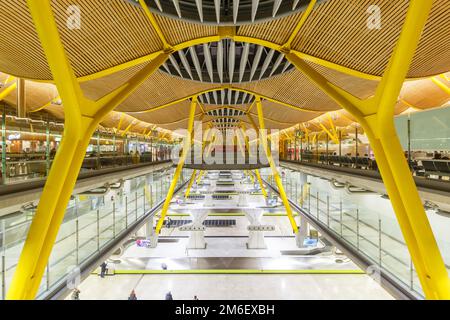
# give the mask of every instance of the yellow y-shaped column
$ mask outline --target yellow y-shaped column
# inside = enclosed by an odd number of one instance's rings
[[[264,149],[268,159],[270,167],[272,171],[275,182],[277,185],[279,193],[286,210],[287,215],[289,219],[294,232],[296,235],[298,232],[298,227],[296,223],[286,194],[279,174],[270,149],[268,146],[268,140],[267,133],[265,127],[261,98],[258,95],[256,98],[256,104],[258,112],[259,128],[260,136],[262,143]]]
[[[156,234],[160,233],[172,199],[176,186],[184,165],[187,155],[190,150],[191,144],[191,134],[193,130],[197,100],[197,95],[192,100],[190,110],[189,120],[188,124],[187,133],[188,137],[184,141],[183,149],[173,178],[170,186],[161,212],[161,216],[157,224],[156,229]]]
[[[194,184],[196,177],[197,170],[194,170],[191,176],[191,178],[186,191],[185,194],[185,198],[188,198],[190,194],[190,190],[191,190],[193,184]]]
[[[264,197],[267,198],[268,195],[263,183],[263,181],[261,177],[260,172],[257,168],[255,171],[255,174],[260,185],[261,190]]]
[[[10,85],[5,89],[1,92],[0,93],[0,101],[1,101],[5,98],[15,90],[16,90],[17,86],[17,82],[14,83]]]
[[[411,0],[405,22],[399,40],[375,94],[375,96],[366,100],[361,100],[330,82],[301,59],[298,53],[287,50],[285,54],[290,61],[324,92],[354,116],[365,130],[373,150],[386,188],[421,283],[425,296],[429,299],[450,299],[450,284],[447,271],[409,168],[396,132],[394,121],[394,108],[414,55],[423,28],[425,24],[432,5],[432,1],[426,0]]]
[[[161,51],[159,55],[127,82],[98,101],[93,101],[86,98],[83,93],[62,45],[53,14],[50,0],[44,0],[40,1],[28,0],[28,5],[57,87],[64,104],[65,116],[65,125],[64,134],[42,194],[13,278],[8,292],[7,299],[33,299],[37,292],[49,257],[65,213],[66,208],[78,176],[91,136],[105,116],[128,97],[143,82],[167,59],[168,54]]]
[[[261,177],[259,169],[255,169],[255,174],[259,183],[261,190],[262,194],[266,199],[268,195],[263,183],[263,181]],[[241,130],[245,144],[245,146],[247,150],[249,155],[251,155],[251,152],[249,143],[244,133],[244,127],[242,127]]]
[[[200,183],[201,179],[205,173],[205,171],[204,170],[200,171],[200,172],[196,182],[198,185]]]

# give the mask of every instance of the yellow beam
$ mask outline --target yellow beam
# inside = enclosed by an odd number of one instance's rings
[[[92,134],[105,116],[126,99],[167,59],[167,55],[158,56],[124,84],[98,101],[89,100],[83,94],[66,54],[58,32],[50,0],[27,0],[28,6],[57,87],[64,103],[65,117],[65,125],[63,137],[48,177],[14,274],[7,296],[9,300],[33,299],[38,291],[41,280],[54,244],[70,198]]]
[[[201,179],[205,173],[205,171],[201,170],[203,171],[200,171],[199,175],[196,182],[198,185],[200,183]]]
[[[257,93],[253,91],[237,87],[226,85],[210,89],[202,90],[191,95],[186,96],[158,106],[142,111],[137,112],[135,111],[123,111],[129,113],[136,113],[138,114],[143,113],[147,113],[152,112],[163,109],[176,104],[192,98],[192,97],[197,96],[211,92],[225,90],[223,89],[228,89],[249,94],[254,96],[259,95],[262,99],[273,102],[298,111],[302,111],[307,112],[321,114],[321,111],[316,111],[302,108],[267,96]]]
[[[303,12],[301,17],[299,21],[294,30],[290,36],[288,40],[283,46],[283,48],[290,48],[293,41],[298,34],[300,30],[305,23],[312,11],[317,1],[315,0],[311,0],[308,6],[304,12]]]
[[[150,11],[147,5],[144,0],[139,0],[139,2],[144,11],[152,26],[158,35],[163,45],[165,51],[167,52],[171,52],[173,51],[172,47],[168,42],[164,34],[154,16]]]
[[[58,96],[56,97],[44,105],[40,107],[38,107],[38,108],[28,112],[32,113],[38,112],[48,107],[53,104],[58,100],[60,99],[60,96]]]
[[[16,80],[17,79],[13,76],[9,75],[8,76],[5,81],[4,84],[5,85],[6,85],[11,82]]]
[[[125,117],[125,114],[123,113],[121,113],[119,122],[117,127],[117,131],[120,131],[121,129],[122,123]]]
[[[255,177],[250,173],[249,172],[249,171],[244,172],[246,173],[246,175],[250,177],[252,184],[256,183],[255,182]]]
[[[447,85],[443,83],[436,77],[433,77],[431,78],[433,82],[434,83],[438,86],[445,92],[449,95],[450,95],[450,89]]]
[[[339,140],[337,136],[332,133],[320,122],[319,123],[320,126],[326,134],[337,144],[339,144]]]
[[[2,91],[0,93],[0,101],[4,100],[5,98],[15,90],[16,90],[17,86],[17,81],[6,88]]]
[[[206,114],[206,112],[203,105],[199,102],[199,107],[202,113],[202,114]]]
[[[256,102],[256,100],[254,101],[253,102],[248,108],[246,111],[247,114],[251,113],[250,112],[253,108]]]
[[[147,138],[153,133],[151,132],[155,129],[150,128],[149,131],[145,136]]]
[[[409,6],[407,15],[397,44],[374,97],[364,100],[359,99],[330,82],[301,59],[299,55],[291,52],[287,54],[287,58],[314,83],[325,93],[353,115],[362,126],[369,139],[373,150],[385,185],[411,256],[425,295],[429,299],[450,299],[450,284],[446,268],[409,168],[404,156],[402,147],[399,141],[394,124],[394,107],[397,102],[398,96],[410,66],[413,56],[432,5],[432,1],[416,0],[411,0]]]
[[[440,75],[441,78],[446,81],[450,81],[450,77],[446,74],[444,73]]]
[[[170,48],[173,52],[191,47],[191,46],[200,45],[205,43],[216,42],[224,38],[231,38],[238,42],[246,42],[260,45],[282,52],[287,50],[283,46],[269,41],[247,36],[224,34],[218,34],[216,35],[203,37],[192,39],[176,45]],[[168,50],[161,49],[160,50],[138,58],[103,70],[98,72],[76,78],[80,82],[84,82],[102,78],[107,76],[153,60],[156,57],[163,53],[168,53]],[[342,73],[363,79],[378,81],[381,80],[381,76],[372,74],[366,73],[340,65],[333,62],[310,55],[303,52],[291,50],[290,52],[294,52],[305,61],[309,61],[314,63]],[[428,78],[431,76],[424,77],[408,78],[405,80],[410,81]],[[53,80],[28,79],[40,82],[53,82]],[[438,74],[432,76],[438,76]]]
[[[121,136],[124,137],[130,130],[135,123],[135,120],[133,120],[126,128],[122,133]]]
[[[291,208],[286,194],[279,174],[275,163],[272,156],[270,148],[268,146],[268,139],[264,121],[263,111],[261,102],[260,97],[256,97],[256,106],[258,111],[259,129],[260,135],[262,142],[263,147],[265,151],[276,183],[280,194],[280,198],[281,198],[284,205],[293,230],[295,234],[298,233],[298,227],[293,216],[293,213]]]
[[[263,183],[263,181],[261,177],[260,172],[257,168],[255,171],[255,174],[260,185],[260,187],[264,197],[267,198],[268,195]]]
[[[190,194],[191,188],[195,181],[196,177],[197,170],[193,170],[193,172],[191,176],[191,178],[186,190],[185,194],[185,198],[188,198]]]
[[[328,120],[330,124],[331,129],[333,133],[333,134],[337,139],[338,141],[338,133],[336,127],[330,114],[330,113],[325,114],[327,115]]]
[[[157,224],[156,229],[156,234],[160,233],[172,199],[176,186],[184,165],[184,163],[191,146],[191,141],[192,137],[190,136],[194,126],[194,122],[195,114],[197,103],[197,97],[194,97],[191,102],[190,115],[187,131],[189,136],[184,140],[184,144],[181,157],[180,157],[173,179],[169,188],[168,193],[161,212],[161,216]]]
[[[165,53],[163,49],[155,52],[138,58],[106,69],[89,75],[82,76],[77,78],[78,82],[82,83],[102,78],[119,72],[142,64],[149,63],[162,54]],[[43,81],[46,82],[54,82],[52,81]],[[36,80],[35,78],[31,80]]]
[[[247,116],[251,125],[252,125],[253,129],[257,132],[259,132],[259,129],[256,123],[251,115],[252,114],[247,114]]]

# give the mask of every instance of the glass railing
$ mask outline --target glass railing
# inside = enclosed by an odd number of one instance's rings
[[[53,159],[46,159],[45,155],[33,154],[25,155],[21,154],[15,155],[8,155],[5,161],[5,174],[1,181],[2,184],[11,184],[40,179],[44,178],[47,176],[53,162]],[[121,155],[105,154],[99,155],[91,154],[87,154],[82,164],[80,172],[85,172],[93,170],[97,170],[122,166],[129,166],[147,163],[155,163],[163,161],[170,160],[170,154],[165,154],[157,157],[154,155],[147,153],[140,155]]]
[[[450,120],[450,108],[448,104],[441,108],[434,109],[417,112],[408,112],[395,117],[395,124],[399,139],[412,172],[416,176],[450,182],[450,128],[447,124]],[[314,163],[370,170],[378,170],[378,166],[367,137],[357,125],[343,129],[337,129],[333,139],[329,138],[331,134],[306,134],[301,131],[297,131],[295,136],[291,140],[283,142],[284,147],[280,159],[287,161],[293,161],[305,163]]]
[[[330,231],[351,246],[355,251],[364,256],[370,261],[382,272],[387,273],[415,295],[424,296],[421,286],[394,212],[389,199],[382,195],[355,188],[349,191],[346,187],[319,177],[306,175],[306,181],[300,177],[302,173],[284,168],[280,168],[284,188],[289,199],[293,201]],[[450,216],[446,217],[433,210],[427,210],[427,214],[443,257],[448,269],[450,264],[450,239],[448,231],[450,227]],[[263,169],[261,174],[272,186],[276,187],[269,169]]]
[[[32,118],[23,119],[15,117],[15,109],[4,106],[1,117],[0,142],[1,163],[0,168],[0,184],[10,184],[37,179],[45,178],[48,174],[62,139],[64,124],[45,113],[35,113],[28,115]],[[86,150],[86,156],[80,171],[95,170],[111,167],[163,161],[170,160],[172,151],[175,143],[157,138],[157,131],[151,131],[145,134],[139,134],[126,131],[120,131],[105,128],[101,128],[94,133]]]
[[[158,203],[165,199],[168,190],[173,177],[174,169],[170,169],[157,171],[125,181],[120,185],[104,194],[85,193],[73,196],[69,204],[42,281],[38,296],[43,299],[50,290],[66,280],[66,276],[74,269],[86,263],[119,236],[123,235],[131,225],[143,216]],[[0,299],[4,298],[13,275],[36,208],[25,208],[20,212],[16,212],[0,218],[0,251],[1,255],[0,268]],[[177,186],[181,185],[189,178],[192,171],[185,168]]]

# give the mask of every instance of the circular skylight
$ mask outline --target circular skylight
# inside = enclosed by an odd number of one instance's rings
[[[155,13],[165,15],[174,18],[200,23],[220,25],[237,25],[263,21],[280,17],[297,12],[303,11],[309,4],[311,0],[144,0],[151,11]],[[138,4],[139,0],[126,0]]]
[[[223,39],[222,41],[198,45],[173,53],[165,64],[159,69],[171,75],[183,78],[206,83],[240,83],[260,80],[289,71],[293,68],[283,54],[274,50],[255,44],[236,42],[230,39]]]

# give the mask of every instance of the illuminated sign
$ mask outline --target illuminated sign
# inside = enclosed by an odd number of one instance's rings
[[[11,134],[8,136],[8,140],[20,140],[21,136],[21,134],[19,133],[15,133],[17,134]]]

